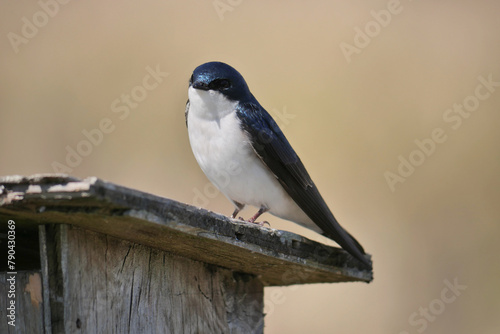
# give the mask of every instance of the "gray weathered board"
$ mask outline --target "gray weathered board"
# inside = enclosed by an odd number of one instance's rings
[[[62,223],[80,227],[170,252],[174,254],[233,270],[258,276],[264,286],[354,281],[371,282],[372,272],[365,269],[344,250],[312,241],[296,234],[234,220],[222,215],[179,202],[120,186],[94,178],[79,179],[62,175],[36,175],[32,177],[9,176],[0,178],[0,219],[13,219],[27,234],[36,233],[38,224]]]
[[[37,175],[30,177],[13,176],[0,178],[0,244],[5,245],[7,220],[14,220],[16,225],[16,327],[8,326],[6,321],[0,321],[0,333],[156,333],[263,333],[263,286],[269,286],[327,282],[372,281],[372,272],[364,269],[345,251],[314,242],[295,234],[233,220],[221,215],[171,200],[108,183],[95,178],[79,179],[62,175]],[[7,279],[6,260],[0,263],[0,317],[5,320]]]

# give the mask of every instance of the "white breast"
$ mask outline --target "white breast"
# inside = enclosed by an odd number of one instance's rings
[[[282,218],[294,221],[317,231],[318,229],[288,195],[276,178],[257,156],[246,133],[242,131],[235,110],[237,103],[230,101],[218,92],[197,90],[190,87],[189,92],[188,132],[193,153],[202,170],[213,184],[229,199],[240,203],[252,205],[259,208],[263,206],[267,207],[271,213]]]

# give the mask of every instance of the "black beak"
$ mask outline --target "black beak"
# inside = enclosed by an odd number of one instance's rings
[[[197,81],[196,81],[192,83],[191,86],[196,89],[205,90],[205,91],[209,90],[209,88],[207,84],[203,82]]]

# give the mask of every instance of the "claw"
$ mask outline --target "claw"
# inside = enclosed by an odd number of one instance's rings
[[[270,223],[267,221],[264,221],[260,222],[256,222],[254,223],[260,226],[269,225],[267,226],[271,227]]]
[[[256,221],[251,221],[251,219],[247,220],[244,221],[250,224],[254,224],[263,227],[261,226],[268,225],[270,228],[270,223],[267,221],[258,222]],[[241,217],[239,218],[243,220]]]

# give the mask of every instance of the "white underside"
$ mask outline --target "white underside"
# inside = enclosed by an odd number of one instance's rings
[[[270,213],[281,218],[293,221],[317,232],[322,232],[287,194],[274,175],[260,159],[256,154],[246,134],[241,130],[239,121],[235,112],[236,102],[231,102],[218,92],[198,90],[190,87],[189,92],[190,106],[188,116],[188,130],[190,143],[195,157],[201,168],[208,178],[229,200],[243,204],[268,208]]]

